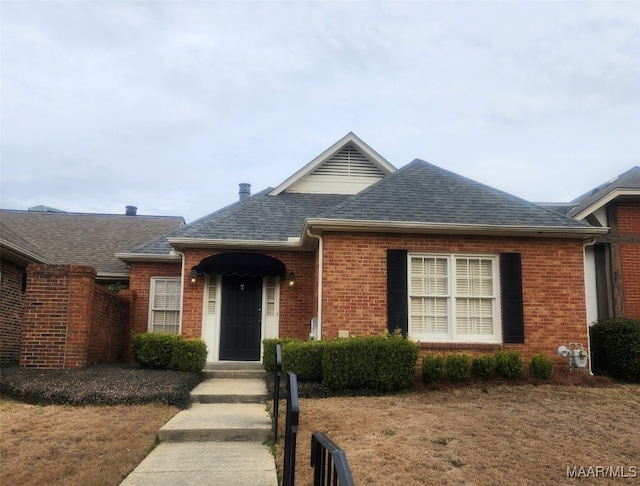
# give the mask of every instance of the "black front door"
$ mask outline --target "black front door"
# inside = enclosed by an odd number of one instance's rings
[[[227,276],[223,275],[222,282],[222,300],[220,346],[220,360],[241,361],[260,361],[261,325],[262,277],[247,277]]]

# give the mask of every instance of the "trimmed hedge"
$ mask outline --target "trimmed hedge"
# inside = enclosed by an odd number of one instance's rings
[[[356,337],[355,338],[334,340],[325,346],[322,364],[323,374],[323,383],[332,390],[359,389],[368,389],[384,392],[398,390],[409,387],[414,380],[416,363],[418,355],[418,345],[408,340],[394,335],[382,336]]]
[[[492,378],[496,373],[497,364],[495,356],[490,354],[482,354],[474,357],[471,364],[471,371],[473,376],[481,378],[487,380]]]
[[[282,349],[282,368],[284,372],[292,371],[296,374],[299,381],[304,382],[308,381],[315,382],[322,382],[322,362],[324,350],[328,341],[292,341],[285,344]]]
[[[132,335],[132,350],[134,361],[144,368],[201,372],[206,363],[207,351],[205,342],[200,339],[184,339],[181,335],[157,333],[144,333]]]
[[[496,360],[496,370],[501,376],[507,379],[515,379],[521,377],[524,373],[525,368],[523,360],[522,353],[515,351],[508,352],[501,350],[497,350],[493,353]]]
[[[590,335],[592,359],[592,371],[598,375],[606,375],[621,381],[640,383],[640,321],[627,318],[601,319],[590,327]]]
[[[470,369],[471,363],[469,357],[465,354],[454,353],[447,355],[445,362],[445,373],[448,379],[454,382],[462,382],[470,380]]]
[[[296,338],[269,338],[263,340],[263,366],[265,371],[273,373],[275,370],[276,363],[275,348],[276,344],[280,344],[283,348],[285,344],[293,342],[304,342],[300,339]]]

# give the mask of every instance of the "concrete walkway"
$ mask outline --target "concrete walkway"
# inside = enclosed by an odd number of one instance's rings
[[[159,444],[120,485],[123,486],[173,486],[200,485],[223,486],[278,486],[274,457],[263,441],[272,438],[271,420],[265,406],[266,388],[262,366],[251,363],[226,363],[205,368],[207,378],[191,391],[192,403],[190,408],[177,414],[158,431]]]

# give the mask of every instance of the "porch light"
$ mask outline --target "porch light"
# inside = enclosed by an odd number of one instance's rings
[[[293,271],[288,274],[288,283],[290,287],[293,287],[295,285],[296,281],[296,277]]]
[[[192,269],[190,273],[190,282],[191,284],[195,284],[196,283],[198,274],[195,269]]]

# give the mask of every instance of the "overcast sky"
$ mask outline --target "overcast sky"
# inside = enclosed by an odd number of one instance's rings
[[[1,1],[1,208],[22,209],[41,204],[73,212],[123,213],[126,205],[138,206],[139,214],[180,215],[190,222],[237,200],[239,182],[251,183],[253,193],[281,182],[352,130],[397,168],[419,158],[532,201],[568,201],[640,163],[640,2],[311,2],[129,1]]]

